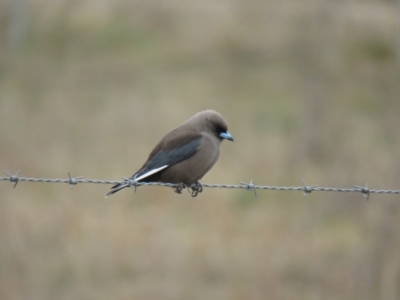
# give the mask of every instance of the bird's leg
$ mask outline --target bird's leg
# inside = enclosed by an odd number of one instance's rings
[[[191,192],[192,197],[196,197],[197,195],[203,191],[203,188],[201,184],[199,183],[201,182],[197,182],[193,183],[190,187],[192,190],[192,194]]]
[[[178,186],[175,187],[174,190],[175,193],[182,194],[182,190],[187,186],[183,183],[179,183]]]

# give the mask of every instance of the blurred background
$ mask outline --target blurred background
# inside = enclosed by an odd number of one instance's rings
[[[400,7],[396,1],[370,0],[328,1],[321,0],[177,1],[131,1],[1,0],[0,8],[0,168],[28,177],[67,178],[67,173],[92,179],[115,180],[130,176],[142,165],[150,151],[162,136],[200,110],[215,109],[227,119],[235,143],[223,142],[220,159],[201,182],[235,184],[252,180],[257,185],[301,186],[301,178],[309,185],[340,187],[369,184],[372,189],[399,189],[400,44],[399,23]],[[110,185],[81,184],[69,189],[68,184],[19,183],[15,190],[9,182],[0,182],[0,299],[378,299],[400,299],[400,200],[398,195],[371,195],[369,202],[360,194],[313,192],[304,198],[301,192],[259,191],[256,199],[252,191],[207,189],[196,198],[162,187],[139,187],[136,193],[130,188],[104,200]]]

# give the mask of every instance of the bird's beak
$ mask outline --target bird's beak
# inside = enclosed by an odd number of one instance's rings
[[[234,140],[230,133],[228,132],[221,132],[219,136],[223,139],[228,139],[226,140],[234,141]]]

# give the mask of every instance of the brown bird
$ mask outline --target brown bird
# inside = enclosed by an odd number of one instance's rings
[[[210,170],[217,160],[219,156],[220,145],[223,139],[234,141],[228,130],[227,123],[221,115],[215,111],[211,110],[206,110],[196,114],[174,130],[165,135],[162,139],[155,147],[142,167],[133,175],[128,179],[138,182],[151,182],[180,183],[191,187],[194,191],[201,192],[201,185],[198,181]],[[130,185],[128,181],[113,186],[106,197]],[[181,192],[182,188],[174,191]]]

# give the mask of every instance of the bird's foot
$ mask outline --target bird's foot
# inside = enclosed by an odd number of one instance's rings
[[[183,183],[179,183],[178,186],[175,187],[174,190],[175,193],[182,194],[183,189],[187,186]]]
[[[203,191],[203,188],[201,184],[199,183],[201,182],[197,182],[193,183],[190,187],[190,188],[192,191],[191,193],[192,197],[196,197],[197,195]]]

